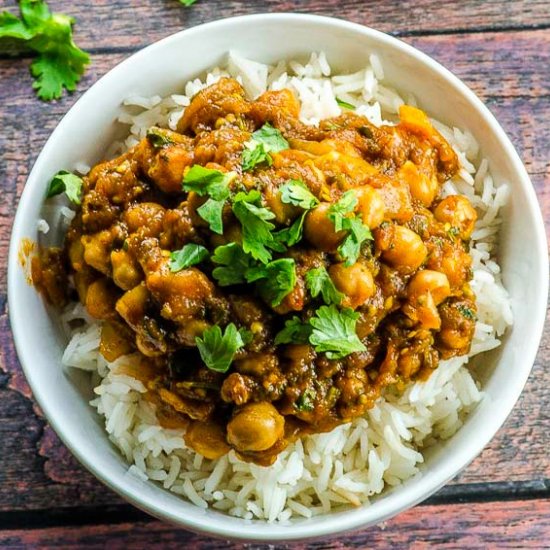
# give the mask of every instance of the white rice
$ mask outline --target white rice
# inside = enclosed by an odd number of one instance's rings
[[[423,459],[422,449],[451,436],[460,428],[465,417],[484,396],[465,365],[470,357],[497,347],[506,328],[513,323],[508,293],[502,285],[495,255],[500,222],[499,211],[509,197],[508,186],[493,182],[488,161],[479,157],[479,147],[470,132],[433,123],[455,149],[461,162],[460,174],[443,186],[442,195],[465,194],[477,209],[479,218],[472,240],[473,276],[472,287],[477,296],[478,320],[470,356],[445,360],[426,382],[411,383],[401,395],[389,390],[366,415],[327,433],[305,437],[282,452],[273,466],[266,468],[240,461],[233,452],[215,461],[205,459],[185,446],[182,430],[163,429],[158,423],[154,406],[142,398],[146,390],[141,381],[116,373],[120,366],[137,360],[137,356],[125,356],[110,364],[99,354],[100,326],[90,319],[81,305],[71,305],[61,319],[72,336],[63,356],[63,365],[93,371],[97,384],[91,405],[104,417],[109,438],[130,464],[128,475],[153,480],[202,508],[209,507],[242,518],[284,522],[297,517],[306,518],[350,505],[359,506],[388,487],[397,485],[419,472]],[[177,121],[195,93],[222,77],[231,75],[239,80],[252,99],[268,89],[291,88],[302,103],[301,119],[309,125],[341,113],[336,97],[357,106],[357,111],[377,125],[392,121],[405,100],[384,81],[384,70],[377,55],[371,55],[369,65],[356,73],[331,76],[331,69],[324,54],[313,54],[307,64],[281,61],[274,68],[245,59],[232,51],[225,68],[215,68],[204,78],[188,82],[182,93],[163,98],[134,96],[127,99],[119,121],[130,126],[129,137],[122,143],[113,144],[109,154],[118,154],[137,143],[152,124],[175,129]],[[70,329],[78,319],[84,320],[84,328]],[[80,163],[78,170],[83,174],[88,168]],[[414,98],[407,96],[407,102],[415,104]]]

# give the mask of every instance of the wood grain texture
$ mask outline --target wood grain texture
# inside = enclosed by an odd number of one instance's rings
[[[400,36],[423,33],[476,32],[480,30],[489,30],[548,27],[550,23],[550,11],[546,0],[464,0],[460,2],[442,2],[438,0],[407,0],[396,2],[379,0],[200,0],[191,8],[185,8],[176,0],[142,0],[138,3],[119,0],[96,0],[92,3],[77,3],[70,0],[50,0],[50,4],[53,10],[77,17],[76,40],[79,45],[96,51],[104,49],[142,47],[167,35],[198,24],[231,16],[268,12],[297,12],[338,17],[369,26]],[[11,0],[5,4],[14,5],[15,1]]]
[[[540,549],[546,547],[550,538],[550,502],[546,500],[467,504],[450,506],[419,506],[377,526],[333,539],[284,545],[245,545],[250,550],[341,550],[351,548],[384,548],[420,550],[432,547],[444,549],[531,548]],[[144,520],[126,523],[11,530],[0,531],[0,546],[5,549],[28,547],[34,548],[93,549],[117,549],[121,548],[144,549],[149,547],[167,549],[183,548],[191,550],[237,550],[244,548],[242,544],[198,536],[157,521]]]
[[[191,9],[182,8],[176,0],[145,0],[139,3],[97,0],[90,6],[64,0],[51,0],[51,8],[78,16],[77,41],[94,52],[92,65],[75,94],[50,105],[37,102],[32,93],[27,59],[0,59],[0,266],[0,465],[0,521],[3,512],[121,505],[121,500],[83,470],[41,418],[20,369],[12,343],[6,309],[6,261],[10,229],[19,196],[33,164],[51,131],[83,91],[133,50],[185,27],[231,15],[267,11],[302,11],[343,17],[406,37],[406,41],[425,51],[461,77],[489,105],[520,152],[536,188],[550,235],[550,167],[547,160],[550,143],[550,16],[546,1],[465,1],[454,7],[435,0],[394,2],[349,0],[299,1],[251,0],[247,2],[212,0],[201,0]],[[547,450],[550,446],[550,326],[545,334],[533,372],[521,399],[503,428],[475,462],[434,500],[438,505],[418,507],[389,522],[386,531],[376,528],[311,548],[385,547],[391,532],[392,546],[422,548],[432,544],[445,548],[512,546],[530,545],[539,548],[550,539],[548,502],[541,500],[498,502],[502,498],[512,498],[517,487],[526,492],[537,486],[547,494],[550,465]],[[137,549],[154,543],[166,547],[207,548],[233,548],[237,546],[194,536],[157,522],[139,519],[113,526],[103,519],[97,526],[67,527],[4,531],[0,522],[0,547],[118,547],[129,543]],[[462,505],[445,503],[462,498],[477,501],[488,499],[496,502],[472,502]],[[516,482],[508,495],[506,482]]]

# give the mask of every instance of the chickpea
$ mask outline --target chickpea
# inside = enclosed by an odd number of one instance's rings
[[[317,248],[326,252],[335,252],[345,236],[345,231],[336,232],[334,228],[333,222],[329,219],[328,214],[331,204],[323,201],[316,209],[310,211],[306,217],[305,222],[304,230],[307,240]]]
[[[384,203],[381,195],[376,189],[368,185],[362,187],[353,189],[354,193],[358,200],[358,205],[356,209],[361,215],[363,223],[368,227],[372,229],[378,227],[384,219],[385,211]]]
[[[403,226],[397,225],[389,226],[389,231],[376,231],[375,238],[376,247],[382,252],[382,259],[394,267],[399,267],[409,272],[413,272],[425,262],[428,252],[426,247],[419,235],[413,231]]]
[[[301,211],[298,207],[291,204],[283,203],[281,196],[280,189],[273,185],[267,185],[264,190],[264,198],[266,205],[275,215],[276,222],[280,224],[288,224],[298,216],[300,215]]]
[[[271,403],[265,402],[259,402],[249,404],[240,409],[230,421],[227,426],[227,440],[229,444],[239,451],[263,451],[268,449],[284,436],[284,427],[285,423],[284,418]]]
[[[458,229],[458,234],[461,239],[468,239],[472,234],[477,218],[477,213],[467,198],[459,195],[452,195],[442,200],[437,206],[434,211],[435,218],[442,223],[447,224],[454,228]]]
[[[423,203],[427,208],[431,205],[435,198],[439,189],[439,183],[435,175],[429,176],[421,171],[418,166],[410,161],[406,161],[399,171],[398,175],[400,179],[408,184],[412,197]]]
[[[128,231],[132,233],[139,230],[144,237],[155,237],[162,233],[165,210],[160,204],[149,202],[138,203],[129,207],[124,214],[124,220],[128,227]]]
[[[130,290],[139,284],[143,278],[141,270],[139,266],[132,256],[127,252],[123,250],[113,250],[111,254],[112,274],[113,280],[117,286],[124,290]]]
[[[110,276],[111,267],[110,260],[110,252],[115,236],[111,230],[104,230],[92,235],[82,235],[81,242],[84,248],[84,259],[86,263],[105,275]]]
[[[116,316],[115,306],[117,299],[116,291],[110,280],[106,278],[101,278],[91,283],[87,289],[86,298],[86,309],[91,316],[97,319],[108,319]]]
[[[408,288],[408,294],[410,298],[417,298],[422,295],[431,294],[436,305],[438,305],[446,299],[450,295],[451,291],[449,281],[445,274],[437,271],[425,269],[427,270],[422,270],[415,274],[409,283]]]
[[[337,289],[345,295],[344,304],[354,309],[363,304],[375,293],[375,285],[373,277],[367,266],[360,262],[358,262],[353,265],[348,267],[341,263],[330,266],[329,270],[329,274]]]
[[[70,242],[68,251],[69,257],[70,262],[73,269],[78,272],[82,270],[84,266],[85,262],[84,255],[84,247],[80,239],[76,239]]]
[[[225,434],[222,427],[217,424],[209,422],[192,422],[186,431],[184,438],[186,444],[198,453],[208,459],[213,460],[217,459],[228,453],[230,448],[225,439]]]

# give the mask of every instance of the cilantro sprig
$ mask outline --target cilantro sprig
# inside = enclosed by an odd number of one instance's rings
[[[241,329],[240,332],[232,322],[225,327],[223,334],[220,327],[216,325],[204,331],[201,338],[197,336],[195,340],[202,360],[209,369],[217,372],[224,373],[228,370],[232,363],[236,352],[243,347],[250,338],[248,331]]]
[[[258,266],[247,271],[246,277],[248,282],[258,282],[258,290],[263,299],[274,307],[280,305],[282,301],[294,288],[296,284],[296,268],[294,259],[288,258],[283,258],[271,262],[266,265]]]
[[[9,38],[20,42],[38,54],[33,61],[30,68],[31,73],[35,80],[33,86],[38,97],[45,101],[61,98],[64,89],[70,92],[74,91],[90,60],[89,54],[76,46],[73,40],[72,26],[76,20],[64,14],[52,13],[44,0],[20,0],[19,4],[20,12],[20,18],[6,11],[0,13],[0,38]]]
[[[192,243],[185,245],[182,249],[172,252],[170,256],[169,267],[171,272],[177,272],[202,262],[209,257],[209,252],[204,246]]]
[[[235,243],[228,243],[230,244],[219,246],[216,248],[211,258],[213,263],[219,265],[213,271],[213,276],[220,286],[228,286],[242,284],[247,281],[246,274],[256,264],[251,257],[245,253],[239,244]]]
[[[275,345],[288,344],[305,344],[309,342],[309,339],[313,329],[309,323],[303,323],[298,316],[294,316],[293,318],[286,321],[284,327],[276,336],[274,341]]]
[[[302,208],[304,211],[293,223],[290,227],[285,228],[275,233],[275,239],[286,247],[292,247],[302,239],[304,222],[308,211],[314,208],[319,204],[319,200],[311,192],[304,182],[297,180],[290,180],[282,185],[279,190],[282,202]]]
[[[292,204],[306,210],[310,210],[319,204],[319,201],[315,195],[313,195],[305,183],[300,180],[290,180],[282,185],[279,190],[281,195],[282,202],[288,204]]]
[[[242,242],[243,250],[255,259],[266,265],[271,260],[272,256],[272,250],[283,252],[285,250],[281,243],[276,240],[272,231],[276,226],[268,220],[275,219],[275,214],[271,211],[261,205],[261,195],[258,190],[253,190],[248,193],[240,192],[234,197],[232,209],[234,214],[241,224],[242,230]]]
[[[329,359],[340,359],[352,353],[366,350],[365,346],[356,334],[356,322],[360,315],[349,308],[340,310],[334,305],[330,306],[321,306],[316,312],[315,316],[310,319],[310,323],[313,328],[313,330],[309,340],[317,352],[324,352]]]
[[[303,322],[296,316],[286,321],[285,326],[275,337],[275,344],[301,344],[310,343],[318,353],[325,353],[328,359],[340,359],[352,353],[363,351],[367,349],[356,334],[356,323],[360,315],[349,308],[339,309],[335,304],[321,306],[307,322]]]
[[[343,194],[339,200],[330,206],[328,213],[328,217],[333,223],[336,232],[343,231],[347,231],[347,235],[338,249],[339,253],[345,261],[345,266],[351,266],[356,262],[361,252],[362,244],[367,240],[374,240],[370,230],[362,221],[360,217],[353,214],[358,202],[358,200],[354,192],[350,190]]]
[[[259,264],[236,243],[230,243],[216,248],[211,260],[219,266],[214,269],[212,274],[220,286],[228,286],[249,283],[255,283],[259,293],[263,299],[274,307],[278,306],[286,296],[292,291],[296,284],[296,272],[294,259],[283,258],[265,264]]]
[[[83,182],[82,178],[74,174],[64,170],[61,170],[54,176],[50,182],[46,197],[46,198],[50,198],[64,192],[70,201],[77,205],[81,205],[81,198]]]
[[[257,164],[266,164],[270,167],[272,163],[271,152],[279,152],[289,148],[289,144],[280,131],[272,126],[268,122],[258,130],[253,133],[250,140],[245,145],[242,156],[242,167],[243,171],[247,171],[252,170]]]
[[[229,186],[236,176],[235,172],[230,172],[224,173],[218,170],[205,168],[199,165],[193,165],[186,173],[183,180],[183,189],[187,191],[194,191],[200,196],[204,196],[208,195],[209,199],[196,210],[199,216],[208,223],[210,228],[214,233],[223,234],[223,210],[227,200],[230,196],[230,191]]]
[[[308,271],[305,277],[306,285],[311,294],[315,298],[321,294],[326,305],[334,304],[339,305],[345,296],[337,290],[329,274],[324,266],[318,267]]]

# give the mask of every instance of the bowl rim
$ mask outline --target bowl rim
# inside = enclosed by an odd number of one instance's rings
[[[175,513],[169,506],[159,505],[153,497],[144,497],[126,487],[121,478],[99,470],[90,459],[73,446],[41,390],[33,381],[31,352],[24,344],[25,321],[24,312],[18,309],[15,279],[19,276],[18,249],[23,233],[26,206],[33,187],[39,184],[33,180],[41,165],[54,147],[57,138],[78,114],[79,109],[96,90],[117,77],[122,68],[139,62],[141,58],[178,41],[182,35],[191,35],[207,29],[218,29],[244,22],[252,24],[267,20],[280,23],[295,22],[321,24],[344,31],[366,35],[383,44],[387,44],[443,76],[448,83],[474,107],[480,117],[484,119],[512,162],[520,178],[519,184],[524,189],[528,205],[536,230],[532,242],[542,257],[547,255],[546,232],[537,197],[527,172],[510,140],[491,112],[470,88],[451,72],[426,54],[390,35],[363,25],[332,17],[306,14],[284,13],[262,13],[220,19],[185,29],[153,43],[129,56],[107,72],[80,97],[63,117],[46,142],[35,162],[19,200],[10,241],[8,265],[8,309],[16,350],[25,375],[35,398],[52,428],[77,459],[103,483],[133,505],[157,518],[206,535],[250,541],[293,541],[330,535],[372,525],[384,521],[426,499],[444,485],[475,458],[495,435],[514,407],[523,389],[533,365],[542,334],[546,313],[546,300],[542,301],[540,306],[531,316],[532,327],[530,343],[522,351],[522,380],[501,406],[503,411],[488,420],[488,427],[475,445],[455,450],[453,462],[456,467],[431,479],[429,489],[419,495],[407,494],[396,506],[392,499],[379,501],[377,517],[366,519],[368,505],[346,519],[340,515],[328,514],[321,523],[302,522],[278,528],[277,524],[242,522],[220,525],[216,521],[191,519]],[[536,274],[543,297],[548,295],[548,262],[541,262],[540,271]]]

